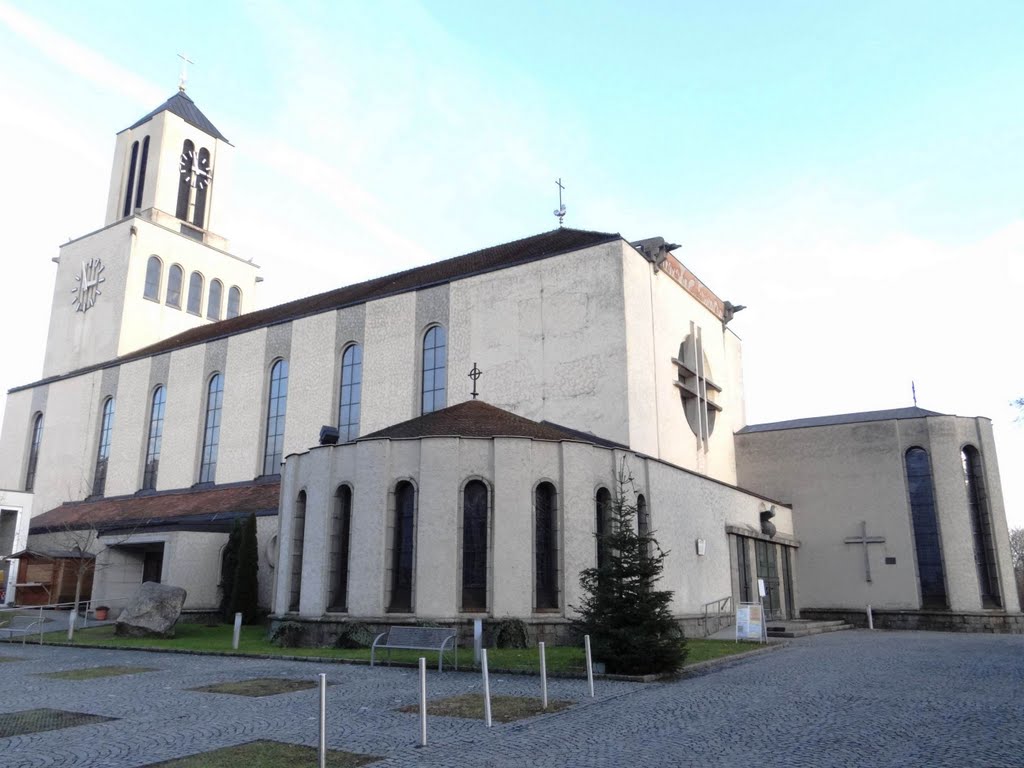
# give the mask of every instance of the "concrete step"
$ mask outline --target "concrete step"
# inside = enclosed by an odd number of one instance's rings
[[[847,630],[854,628],[842,620],[830,621],[787,620],[769,622],[767,626],[767,633],[769,637],[788,638],[796,638],[831,632]]]

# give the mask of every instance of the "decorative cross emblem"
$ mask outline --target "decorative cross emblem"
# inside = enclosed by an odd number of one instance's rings
[[[866,521],[861,521],[861,536],[849,537],[844,539],[844,543],[851,544],[862,544],[864,549],[864,557],[866,581],[870,583],[872,580],[870,565],[868,546],[870,544],[880,544],[886,541],[884,537],[874,536],[869,537],[866,532]]]
[[[196,63],[188,58],[187,54],[180,53],[176,55],[182,60],[179,77],[179,83],[178,87],[180,92],[184,93],[186,89],[187,79],[187,65]]]
[[[565,188],[562,183],[560,178],[555,182],[559,190],[559,208],[553,212],[556,217],[558,217],[559,223],[559,227],[563,227],[563,220],[566,214],[566,207],[563,202],[562,197],[562,192]]]
[[[474,400],[478,397],[477,386],[477,381],[482,375],[482,371],[477,366],[475,361],[472,369],[468,375],[473,380],[473,385],[472,396]]]
[[[700,328],[691,323],[691,334],[680,344],[679,357],[671,359],[678,370],[677,380],[673,382],[678,389],[683,402],[687,420],[694,434],[706,445],[715,426],[715,415],[723,409],[714,401],[722,389],[712,381],[708,372],[702,345],[702,334]]]

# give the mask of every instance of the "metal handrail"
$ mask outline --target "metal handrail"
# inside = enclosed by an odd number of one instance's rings
[[[713,634],[722,628],[721,620],[723,616],[732,616],[730,605],[733,597],[730,595],[725,597],[705,603],[702,608],[705,637]],[[712,616],[715,620],[715,630],[710,630],[710,620]],[[709,609],[713,606],[715,607],[714,614],[712,615]]]
[[[0,606],[0,616],[8,613],[15,615],[29,615],[38,610],[38,617],[33,624],[39,624],[39,645],[43,644],[44,627],[47,622],[43,611],[70,611],[68,625],[68,641],[72,640],[77,621],[70,618],[78,615],[78,607],[84,605],[81,628],[89,628],[89,616],[92,612],[95,622],[95,605],[104,605],[109,607],[114,603],[126,602],[132,598],[120,598],[112,600],[98,600],[90,598],[77,601],[72,601],[34,606]],[[18,630],[6,627],[0,627],[0,633],[7,633],[7,639],[11,639]],[[48,631],[60,631],[59,627]],[[22,631],[23,639],[26,633]]]

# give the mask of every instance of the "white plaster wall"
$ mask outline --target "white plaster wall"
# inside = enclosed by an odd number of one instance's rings
[[[184,588],[187,593],[183,610],[203,610],[218,611],[220,603],[221,557],[229,535],[222,533],[178,532],[167,534],[164,552],[162,583]]]
[[[333,390],[336,370],[340,363],[336,333],[336,317],[334,312],[327,312],[292,321],[291,346],[289,364],[288,401],[285,430],[284,455],[304,450],[318,443],[319,430],[323,425],[337,425],[336,396]]]
[[[415,328],[415,294],[407,293],[367,303],[365,309],[365,347],[363,359],[363,376],[361,414],[361,433],[366,434],[419,415],[418,391],[419,386],[414,373],[422,329]],[[332,364],[336,365],[336,357],[331,355]]]
[[[228,340],[224,382],[223,408],[215,480],[219,484],[253,479],[262,473],[262,465],[265,446],[265,429],[270,360],[265,357],[266,329],[258,329],[250,332],[233,336]],[[205,394],[197,426],[202,430],[205,420]]]
[[[188,487],[198,480],[198,453],[204,422],[208,381],[202,374],[204,367],[204,349],[201,345],[173,351],[170,357],[161,459],[157,482],[157,490],[164,490]]]
[[[277,515],[265,515],[257,518],[258,564],[258,586],[259,604],[262,608],[271,609],[274,598],[274,586],[278,554],[277,549]]]
[[[105,492],[106,496],[132,494],[141,488],[141,472],[148,443],[149,420],[153,393],[149,385],[151,358],[143,359],[120,366],[115,399],[115,415],[108,464]]]

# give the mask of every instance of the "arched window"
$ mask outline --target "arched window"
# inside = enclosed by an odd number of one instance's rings
[[[194,143],[189,140],[184,140],[180,162],[179,185],[176,208],[176,217],[187,222],[193,171]]]
[[[209,181],[210,161],[210,152],[205,148],[200,148],[198,156],[198,168],[195,183],[196,189],[193,222],[198,228],[203,228],[205,224],[205,216]]]
[[[981,458],[979,453],[975,447],[968,445],[961,450],[974,544],[974,552],[983,608],[1001,607],[1001,598],[998,579],[996,550]]]
[[[241,295],[241,291],[237,286],[233,286],[229,289],[228,296],[226,318],[230,319],[236,317],[240,314]]]
[[[104,495],[111,441],[114,411],[114,401],[113,397],[108,397],[103,404],[92,493],[95,497]]]
[[[24,487],[26,491],[33,491],[37,468],[43,423],[43,416],[41,412],[36,414],[33,420],[31,434],[29,456]]]
[[[153,394],[143,481],[142,490],[155,490],[157,481],[161,449],[166,394],[164,386],[158,386]]]
[[[187,303],[187,312],[197,315],[201,315],[201,309],[203,289],[203,276],[198,272],[193,272],[190,276]]]
[[[350,344],[344,351],[342,359],[341,381],[339,415],[339,437],[342,442],[347,442],[353,440],[359,436],[361,401],[362,352],[360,344]]]
[[[159,257],[153,255],[148,258],[144,291],[144,298],[158,301],[159,297],[162,266]]]
[[[139,170],[137,187],[134,206],[136,209],[141,208],[147,167],[150,138],[148,135],[143,139],[141,158],[139,165]]]
[[[558,608],[557,520],[556,493],[554,486],[548,482],[542,482],[535,489],[534,509],[535,521],[534,541],[535,551],[535,609],[540,610],[550,610]]]
[[[278,360],[271,369],[267,416],[265,450],[264,454],[263,475],[272,475],[279,474],[282,458],[287,400],[288,374],[288,362],[284,360]]]
[[[598,488],[596,495],[595,518],[595,528],[597,544],[597,567],[600,568],[605,564],[607,556],[607,546],[605,542],[605,537],[609,532],[609,521],[612,502],[611,495],[607,488]]]
[[[181,309],[183,271],[180,265],[175,264],[170,267],[168,274],[168,283],[166,299],[166,305]]]
[[[300,606],[303,557],[307,495],[305,491],[301,491],[296,500],[292,523],[291,562],[291,576],[289,610],[293,612],[298,611]]]
[[[223,400],[223,376],[218,373],[211,378],[208,387],[208,395],[199,483],[215,482],[219,437]]]
[[[393,532],[391,556],[391,592],[388,612],[412,613],[412,599],[414,560],[414,525],[415,489],[409,481],[400,481],[394,490],[394,505]]]
[[[127,216],[131,213],[132,207],[134,188],[139,149],[139,142],[135,141],[132,145],[126,190],[124,198],[123,212],[122,215]]]
[[[426,414],[444,408],[446,404],[446,333],[444,328],[440,326],[432,326],[425,335],[423,345],[422,372],[422,400],[421,413]]]
[[[905,467],[911,513],[918,572],[923,608],[944,608],[948,606],[944,575],[944,567],[934,497],[933,478],[928,453],[921,447],[912,447],[905,453]]]
[[[209,295],[207,307],[207,319],[214,320],[221,320],[221,309],[223,289],[223,284],[217,279],[213,279],[210,284]]]
[[[352,489],[347,485],[343,485],[338,488],[335,498],[331,532],[331,554],[329,584],[330,593],[329,610],[335,612],[347,612],[347,599],[352,501]]]
[[[462,559],[462,612],[481,612],[487,610],[488,521],[488,506],[489,494],[487,485],[476,479],[466,484],[463,494]]]

